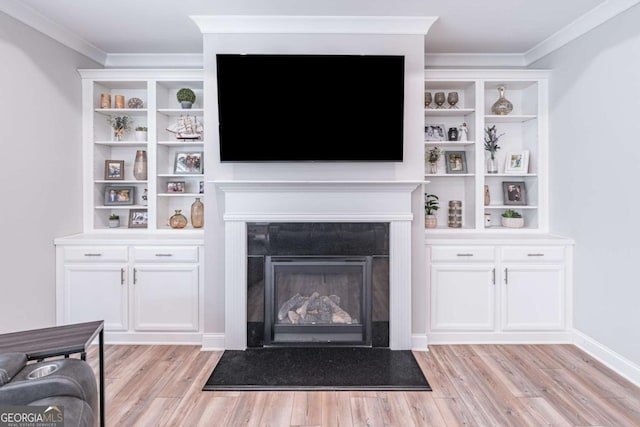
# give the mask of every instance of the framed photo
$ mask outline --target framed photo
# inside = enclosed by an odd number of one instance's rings
[[[504,205],[526,205],[526,189],[525,182],[521,181],[516,182],[503,182]]]
[[[185,182],[183,181],[169,181],[167,184],[167,193],[184,193],[185,191]]]
[[[446,173],[449,174],[462,174],[467,173],[466,155],[465,151],[445,151]]]
[[[134,205],[135,187],[133,186],[112,186],[108,185],[105,187],[104,202],[105,205]]]
[[[204,193],[204,181],[199,181],[199,193],[202,194]]]
[[[124,180],[124,160],[105,160],[104,180]]]
[[[174,174],[203,174],[203,152],[177,152],[175,157],[174,170]]]
[[[425,141],[446,141],[446,135],[445,128],[444,124],[426,124],[425,127]]]
[[[524,174],[528,172],[529,155],[529,151],[525,150],[519,151],[507,152],[505,169],[505,173]]]
[[[148,211],[145,209],[131,209],[129,216],[128,228],[148,228]]]

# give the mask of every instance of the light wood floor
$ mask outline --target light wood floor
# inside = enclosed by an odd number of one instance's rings
[[[572,345],[502,345],[432,346],[430,352],[416,352],[415,356],[433,388],[433,392],[202,392],[202,388],[222,352],[201,352],[197,346],[118,346],[105,347],[106,372],[107,426],[118,426],[336,426],[614,426],[619,427],[640,426],[640,390]],[[96,369],[96,350],[92,349],[88,357]]]

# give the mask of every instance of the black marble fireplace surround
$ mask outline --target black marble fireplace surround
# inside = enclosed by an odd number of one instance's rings
[[[247,347],[280,346],[344,346],[389,347],[389,223],[248,223]]]

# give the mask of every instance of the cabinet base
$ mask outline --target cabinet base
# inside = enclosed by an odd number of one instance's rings
[[[433,332],[427,334],[428,345],[447,344],[567,344],[572,343],[572,333],[565,331],[553,332],[522,332],[512,333],[468,332]]]

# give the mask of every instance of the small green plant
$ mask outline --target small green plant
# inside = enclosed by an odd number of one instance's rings
[[[432,164],[437,163],[441,156],[443,152],[437,147],[433,147],[428,151],[427,156],[427,161]]]
[[[113,213],[109,216],[109,220],[118,220],[120,219],[119,215],[117,215]]]
[[[522,218],[522,215],[514,210],[508,209],[502,214],[502,217],[509,218]]]
[[[438,200],[439,200],[438,196],[437,196],[433,194],[425,194],[425,207],[426,215],[433,215],[433,213],[439,209],[439,204]]]
[[[196,96],[192,89],[186,88],[182,88],[178,90],[177,94],[177,98],[178,102],[189,102],[194,103],[196,99]]]
[[[148,129],[148,128],[143,126],[139,126],[134,130],[138,131],[142,131],[146,132]]]

